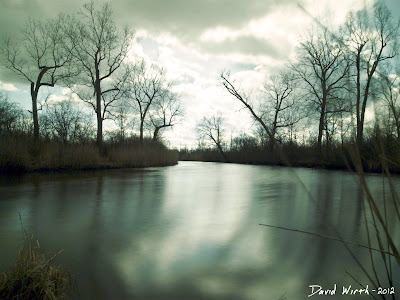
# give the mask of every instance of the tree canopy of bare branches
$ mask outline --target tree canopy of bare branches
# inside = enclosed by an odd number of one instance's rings
[[[271,131],[269,127],[265,122],[262,117],[261,113],[257,112],[246,95],[241,91],[235,87],[235,82],[231,81],[229,72],[222,72],[220,75],[222,85],[227,91],[242,103],[244,107],[248,110],[253,118],[259,123],[266,133],[270,139],[270,143],[275,144],[274,136]]]
[[[363,141],[363,135],[366,109],[374,74],[376,73],[381,62],[388,60],[396,56],[398,52],[397,38],[399,34],[399,23],[394,21],[390,11],[382,1],[377,1],[374,5],[373,10],[369,11],[365,9],[355,13],[349,13],[346,22],[342,28],[343,36],[343,43],[347,47],[353,67],[351,68],[352,74],[355,78],[356,94],[356,103],[355,107],[356,111],[357,140],[359,144]]]
[[[200,138],[205,138],[211,141],[216,147],[219,151],[223,157],[225,161],[228,161],[227,157],[223,150],[222,143],[223,145],[223,139],[224,131],[222,127],[223,123],[223,119],[220,114],[216,114],[209,117],[203,117],[197,125],[196,129],[198,134]]]
[[[72,57],[71,50],[64,47],[63,42],[66,36],[63,28],[64,18],[61,14],[58,18],[45,20],[44,21],[31,19],[28,20],[23,28],[21,37],[13,40],[9,37],[5,39],[4,52],[2,56],[6,67],[30,83],[30,90],[32,105],[32,114],[34,130],[34,136],[37,141],[39,137],[38,104],[38,98],[41,87],[45,86],[50,87],[54,87],[58,82],[71,76],[69,65]]]
[[[298,61],[292,64],[292,68],[300,80],[303,81],[307,97],[311,102],[311,107],[317,111],[319,115],[318,138],[318,147],[321,151],[323,133],[326,128],[326,119],[328,114],[334,112],[335,100],[335,93],[346,88],[349,65],[345,53],[345,48],[339,43],[335,39],[327,29],[323,28],[314,28],[307,33],[300,45],[298,49]]]
[[[159,139],[160,130],[173,126],[178,123],[183,116],[183,110],[180,99],[179,95],[168,90],[161,99],[155,103],[154,107],[150,114],[150,121],[153,126],[154,130],[153,135],[153,140],[155,141]]]
[[[44,128],[47,133],[51,137],[61,141],[65,144],[69,142],[86,142],[91,138],[92,132],[92,117],[78,108],[76,104],[71,100],[63,100],[63,101],[47,106],[41,119]]]
[[[298,95],[294,96],[295,90],[295,77],[288,71],[281,71],[279,74],[271,75],[269,82],[264,84],[264,88],[267,99],[262,103],[262,119],[269,125],[271,134],[274,139],[278,130],[285,128],[291,128],[303,118],[303,114],[301,112],[301,97]]]
[[[165,70],[154,64],[147,64],[143,59],[141,61],[133,65],[127,66],[128,72],[128,76],[124,93],[127,105],[135,111],[139,112],[139,121],[140,143],[143,144],[144,128],[147,120],[150,114],[150,111],[156,103],[162,103],[163,99],[169,97],[169,93],[168,89],[169,85],[165,77]]]
[[[97,122],[97,144],[101,147],[103,139],[103,121],[111,116],[109,112],[116,102],[121,99],[123,94],[122,87],[126,78],[125,74],[117,74],[123,62],[127,55],[133,41],[134,35],[133,31],[126,27],[122,31],[118,29],[113,18],[113,13],[110,3],[104,4],[101,8],[97,9],[93,1],[83,5],[83,7],[76,18],[70,18],[67,23],[68,45],[72,50],[73,57],[75,61],[75,67],[79,72],[79,76],[68,82],[68,86],[85,102],[93,109],[96,114]]]

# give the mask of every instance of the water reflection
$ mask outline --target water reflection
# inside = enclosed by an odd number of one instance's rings
[[[1,266],[7,265],[14,259],[19,233],[18,211],[22,214],[24,223],[37,234],[44,248],[53,250],[64,249],[57,262],[66,264],[75,276],[82,299],[275,299],[286,293],[287,299],[304,299],[310,291],[309,284],[320,284],[330,288],[335,284],[355,284],[346,271],[362,279],[359,269],[340,243],[310,236],[260,227],[259,222],[333,235],[332,229],[327,223],[334,224],[345,239],[365,243],[364,232],[362,194],[351,175],[344,172],[226,164],[185,162],[173,167],[139,170],[112,170],[97,172],[39,174],[0,179],[0,210]],[[379,177],[372,175],[369,179],[375,195],[381,195]],[[353,249],[362,262],[368,263],[368,251]],[[388,210],[389,218],[394,218],[393,210]]]

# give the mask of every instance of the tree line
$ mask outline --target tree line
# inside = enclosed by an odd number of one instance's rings
[[[40,137],[49,137],[58,139],[62,142],[88,140],[93,134],[92,115],[82,111],[72,98],[58,103],[50,103],[51,89],[56,86],[67,88],[90,108],[96,119],[96,143],[101,148],[104,137],[103,122],[108,119],[114,121],[118,129],[113,136],[122,139],[126,137],[127,130],[138,127],[140,143],[143,143],[145,129],[152,129],[153,133],[152,140],[158,140],[163,129],[174,126],[183,116],[180,96],[171,89],[171,83],[167,79],[165,69],[157,64],[133,57],[130,51],[135,41],[135,33],[129,26],[119,30],[115,22],[111,5],[107,2],[98,9],[93,1],[83,5],[76,14],[59,14],[56,18],[40,20],[29,18],[24,25],[18,38],[9,36],[5,38],[1,50],[1,58],[2,66],[13,72],[30,85],[31,107],[29,121],[24,117],[24,129],[32,129],[34,140],[38,141]],[[14,109],[5,109],[14,121],[21,115],[21,111],[17,111],[15,106],[11,105],[3,93],[1,106]]]
[[[231,139],[230,148],[224,129],[222,116],[216,114],[204,118],[198,123],[197,130],[200,141],[209,140],[221,153],[226,159],[225,151],[235,150],[235,142],[244,143],[266,145],[271,151],[284,143],[313,146],[317,148],[320,157],[331,149],[338,146],[343,147],[347,143],[352,143],[361,148],[366,142],[365,131],[366,127],[373,133],[378,131],[382,135],[400,144],[400,104],[398,100],[400,89],[399,48],[398,39],[400,26],[382,0],[376,2],[372,7],[349,12],[344,23],[336,29],[331,29],[320,23],[315,24],[302,35],[293,60],[288,60],[284,68],[270,75],[258,93],[251,95],[245,90],[240,88],[240,83],[226,70],[219,75],[222,87],[248,111],[257,126],[253,136],[242,136]],[[368,107],[374,107],[372,126],[367,125],[366,116]],[[312,132],[305,139],[306,132]]]

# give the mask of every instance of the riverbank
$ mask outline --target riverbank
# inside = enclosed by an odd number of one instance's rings
[[[251,147],[244,149],[229,150],[225,151],[226,161],[217,149],[209,149],[181,150],[179,154],[179,160],[186,161],[193,161],[216,162],[256,165],[283,166],[321,169],[353,171],[356,169],[354,161],[357,156],[361,157],[359,161],[365,172],[374,173],[382,173],[383,164],[386,164],[391,173],[396,174],[400,174],[400,161],[399,154],[395,151],[396,147],[385,147],[384,151],[375,146],[370,143],[365,143],[359,151],[355,149],[354,145],[348,144],[342,147],[331,147],[327,152],[325,148],[320,155],[317,148],[309,145],[304,146],[298,145],[281,145],[280,149],[272,151],[268,148],[255,147]]]
[[[71,170],[88,170],[122,168],[135,168],[165,166],[177,164],[178,158],[178,152],[174,150],[169,150],[166,146],[159,142],[154,142],[150,140],[146,140],[142,145],[135,140],[129,140],[121,142],[105,142],[101,150],[93,143],[77,143],[65,144],[54,141],[41,141],[34,143],[28,138],[20,136],[2,137],[0,144],[0,173],[12,173],[33,172]]]

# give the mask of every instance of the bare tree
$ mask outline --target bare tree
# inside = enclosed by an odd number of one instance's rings
[[[272,134],[271,130],[267,124],[263,119],[262,113],[258,112],[253,106],[249,98],[246,94],[235,87],[235,82],[231,81],[229,78],[230,75],[229,72],[221,72],[220,76],[222,84],[226,90],[243,104],[245,108],[247,108],[251,115],[258,123],[263,129],[269,138],[270,143],[273,145],[275,144],[275,136]]]
[[[42,117],[43,126],[50,136],[61,141],[66,145],[68,142],[87,141],[91,138],[92,124],[92,117],[78,108],[77,108],[75,103],[71,100],[66,100],[50,105],[48,105]]]
[[[350,13],[342,30],[344,34],[344,43],[348,48],[354,67],[352,68],[355,79],[356,91],[356,104],[355,106],[356,112],[357,143],[362,143],[365,118],[365,113],[370,93],[370,90],[373,77],[377,70],[379,64],[383,61],[393,58],[397,53],[397,37],[399,33],[399,24],[394,22],[392,14],[382,1],[376,1],[372,12],[365,10],[360,11],[356,13]]]
[[[400,79],[398,75],[394,75],[393,77],[386,76],[379,81],[380,85],[381,98],[383,101],[389,112],[389,116],[393,119],[394,126],[395,128],[398,141],[400,141],[400,94],[399,96],[400,90]]]
[[[153,109],[150,114],[150,120],[152,125],[154,129],[153,136],[153,142],[159,139],[160,130],[165,128],[172,127],[179,122],[183,114],[183,108],[182,110],[180,99],[178,95],[168,90],[160,100],[156,102]]]
[[[0,92],[0,135],[9,134],[17,131],[20,127],[21,118],[24,112],[19,108],[17,104],[9,101],[7,96],[4,92]]]
[[[213,143],[219,151],[223,157],[225,161],[228,161],[227,157],[223,150],[222,143],[223,145],[223,138],[224,132],[222,127],[223,123],[223,118],[219,115],[221,114],[217,114],[210,117],[204,117],[197,125],[196,129],[199,137],[203,137],[207,139]]]
[[[163,98],[168,97],[168,88],[169,84],[165,78],[165,70],[154,64],[148,64],[143,60],[134,65],[128,66],[129,74],[124,95],[125,95],[127,104],[133,109],[139,113],[139,123],[140,143],[143,144],[144,128],[151,109],[156,103],[161,103]]]
[[[29,19],[23,28],[21,38],[13,40],[9,37],[5,39],[5,43],[3,56],[5,66],[30,83],[30,91],[32,103],[32,113],[34,132],[34,137],[37,141],[39,137],[38,102],[38,98],[41,87],[45,86],[52,87],[61,80],[72,75],[66,68],[71,60],[71,51],[63,46],[63,40],[65,37],[65,32],[62,25],[65,19],[62,15],[55,19],[50,19],[43,21]]]
[[[339,43],[335,39],[327,29],[323,29],[316,28],[309,31],[298,49],[297,57],[299,62],[292,64],[292,68],[300,79],[303,81],[308,98],[311,102],[311,108],[317,111],[319,115],[318,138],[318,147],[321,152],[323,132],[326,127],[326,119],[328,114],[336,112],[333,108],[336,97],[334,96],[336,92],[346,88],[349,65],[345,55],[344,47]]]
[[[270,76],[270,81],[264,85],[264,89],[267,96],[267,100],[263,102],[262,109],[263,112],[261,117],[267,125],[269,124],[271,136],[274,140],[278,130],[282,128],[291,128],[302,119],[300,100],[301,100],[299,95],[295,98],[293,94],[295,89],[295,80],[294,75],[286,71],[283,71],[278,74]]]
[[[129,115],[127,106],[123,103],[117,107],[112,113],[114,122],[117,126],[118,130],[117,131],[112,133],[112,137],[117,140],[120,141],[124,141],[126,137],[127,131],[127,129],[133,127],[134,121]]]
[[[77,18],[71,18],[67,24],[68,42],[69,47],[71,47],[73,56],[77,63],[75,66],[79,69],[80,73],[78,77],[66,84],[85,102],[93,109],[96,114],[97,122],[97,144],[101,147],[103,140],[103,121],[111,116],[109,113],[117,100],[121,99],[123,94],[122,87],[126,78],[124,74],[117,74],[130,48],[134,36],[133,31],[126,27],[123,31],[117,29],[113,16],[112,8],[110,3],[104,4],[100,9],[96,9],[93,1],[84,4],[82,9],[79,13]]]

